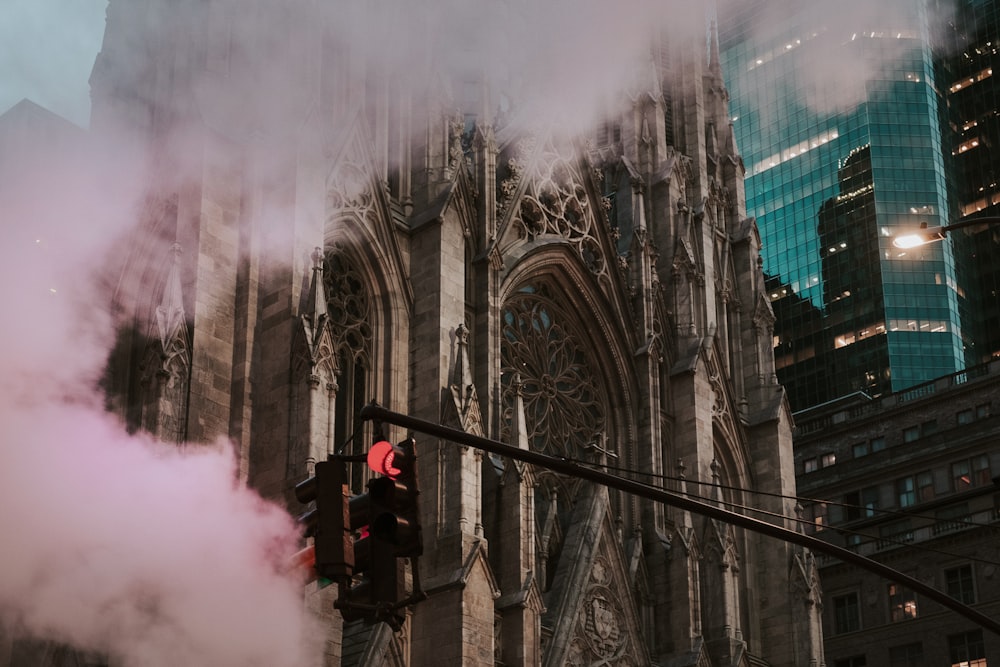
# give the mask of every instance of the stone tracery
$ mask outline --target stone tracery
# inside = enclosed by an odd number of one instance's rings
[[[576,457],[604,430],[606,402],[603,391],[593,373],[579,338],[570,327],[571,320],[552,298],[549,286],[544,284],[524,287],[509,298],[503,309],[501,355],[506,386],[515,373],[520,373],[530,443],[535,450],[556,455]],[[504,404],[511,405],[508,393]]]
[[[523,240],[532,240],[545,235],[559,236],[570,242],[575,248],[585,266],[602,281],[610,278],[609,263],[595,228],[596,215],[607,215],[604,211],[594,211],[578,170],[570,161],[549,145],[530,158],[526,154],[532,144],[521,144],[518,157],[511,159],[508,165],[512,177],[501,183],[501,191],[506,195],[512,195],[519,181],[525,178],[529,180],[512,219],[514,232]],[[524,166],[527,159],[531,160],[530,167]]]
[[[323,272],[330,316],[337,350],[341,354],[348,354],[354,359],[365,362],[372,337],[371,316],[371,303],[363,276],[349,260],[339,247],[335,247],[327,253]]]

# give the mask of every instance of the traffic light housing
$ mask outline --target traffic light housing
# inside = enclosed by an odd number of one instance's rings
[[[414,594],[406,598],[405,583],[405,564],[399,559],[419,556],[423,552],[419,516],[415,443],[411,437],[395,446],[379,436],[364,458],[372,470],[380,475],[368,481],[367,492],[349,499],[350,530],[355,536],[353,543],[354,580],[344,584],[335,606],[340,609],[345,621],[363,619],[367,624],[383,621],[398,630],[404,618],[398,609],[420,599],[418,568],[413,564]]]
[[[367,459],[370,469],[384,476],[372,479],[369,483],[369,491],[372,501],[372,533],[378,541],[391,546],[393,554],[398,558],[422,556],[422,535],[418,505],[419,489],[417,475],[415,441],[411,436],[394,446],[385,439],[378,439],[369,451]]]
[[[315,508],[301,516],[299,520],[305,527],[305,536],[314,538],[315,566],[318,577],[340,582],[349,580],[354,573],[355,563],[353,543],[351,535],[350,495],[347,483],[346,466],[342,460],[330,460],[316,463],[314,475],[295,486],[295,496],[303,505],[315,501]]]

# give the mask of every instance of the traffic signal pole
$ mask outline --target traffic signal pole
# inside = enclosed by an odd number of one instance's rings
[[[516,447],[497,441],[392,411],[371,403],[361,409],[361,419],[388,423],[470,447],[510,458],[570,476],[583,479],[734,525],[837,558],[879,575],[886,579],[908,587],[988,630],[1000,636],[1000,623],[965,604],[915,578],[847,549],[790,529],[689,498],[681,494],[584,466],[570,460]]]

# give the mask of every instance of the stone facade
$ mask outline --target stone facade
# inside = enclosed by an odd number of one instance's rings
[[[239,447],[241,480],[296,509],[290,490],[330,453],[365,451],[373,433],[356,415],[367,401],[530,448],[638,474],[651,482],[736,508],[752,506],[792,518],[795,492],[790,413],[773,369],[771,308],[763,292],[758,229],[745,215],[742,162],[733,142],[715,40],[706,45],[704,25],[651,50],[649,73],[599,131],[570,140],[548,131],[521,132],[495,113],[455,114],[449,84],[431,78],[425,91],[342,78],[363,66],[313,43],[323,30],[282,16],[267,24],[269,38],[287,39],[297,66],[284,69],[285,112],[296,121],[271,132],[241,125],[225,115],[240,82],[268,82],[248,48],[241,59],[209,39],[237,8],[225,2],[201,3],[169,15],[155,4],[111,2],[105,44],[94,72],[94,126],[97,132],[127,132],[148,148],[153,169],[143,231],[122,269],[121,284],[137,286],[135,293],[117,295],[124,327],[109,369],[110,404],[132,428],[146,428],[166,439],[200,441],[224,434]],[[401,632],[343,622],[332,608],[332,587],[306,596],[327,627],[326,664],[819,666],[823,663],[819,618],[822,602],[808,552],[702,517],[444,442],[418,438],[424,554],[418,565],[428,599],[413,607]],[[123,26],[144,26],[148,63],[115,60],[137,36]],[[351,470],[355,491],[360,491],[366,472]]]

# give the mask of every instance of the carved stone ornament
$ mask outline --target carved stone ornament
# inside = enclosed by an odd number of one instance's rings
[[[353,213],[360,219],[367,219],[374,209],[374,197],[371,178],[366,170],[366,161],[360,156],[364,153],[358,149],[346,153],[344,158],[334,167],[328,179],[327,208],[334,215]]]
[[[542,237],[561,237],[573,245],[587,269],[602,281],[610,278],[610,265],[599,237],[596,220],[606,215],[604,210],[593,212],[582,174],[573,161],[560,153],[548,143],[530,157],[520,154],[507,165],[512,176],[500,183],[501,196],[512,198],[522,180],[527,180],[519,201],[510,203],[518,207],[512,213],[511,228],[517,240],[530,241]],[[531,160],[527,168],[522,166],[526,160]]]
[[[579,611],[578,624],[580,634],[570,645],[568,660],[569,664],[594,665],[630,665],[634,663],[629,657],[631,653],[630,635],[619,596],[612,589],[614,585],[608,563],[600,557],[593,562],[588,588]]]

